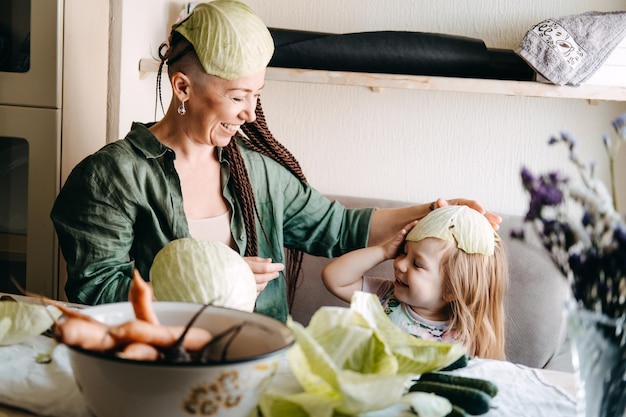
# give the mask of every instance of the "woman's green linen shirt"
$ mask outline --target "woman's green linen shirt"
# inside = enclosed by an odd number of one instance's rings
[[[184,213],[180,182],[174,166],[175,153],[156,139],[148,129],[149,125],[134,123],[126,138],[109,144],[77,165],[68,178],[56,200],[51,215],[67,265],[68,279],[65,288],[68,299],[76,303],[97,304],[127,300],[133,268],[137,268],[144,278],[149,277],[149,270],[156,253],[170,241],[189,236],[188,224]],[[284,247],[297,249],[314,255],[332,257],[366,245],[373,209],[347,209],[338,203],[330,201],[307,184],[303,183],[278,163],[240,144],[240,149],[250,176],[260,217],[269,242],[259,228],[258,256],[284,263]],[[231,209],[231,231],[240,254],[244,254],[247,236],[239,204],[233,195],[229,166],[219,149],[223,194]],[[285,321],[288,314],[284,276],[282,272],[279,278],[271,281],[258,297],[256,311]]]

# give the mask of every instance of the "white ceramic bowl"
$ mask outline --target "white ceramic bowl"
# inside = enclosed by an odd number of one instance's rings
[[[246,324],[232,341],[225,360],[211,364],[171,364],[131,361],[73,348],[69,348],[69,356],[75,379],[91,411],[98,417],[137,417],[141,416],[160,417],[220,416],[247,417],[256,406],[277,368],[280,358],[294,342],[293,334],[283,323],[264,315],[219,307],[210,306],[199,316],[194,325],[208,330],[215,335],[232,326],[245,321],[253,324]],[[154,302],[154,309],[162,324],[169,325],[186,325],[194,314],[202,307],[198,304],[175,302]],[[80,311],[108,324],[118,324],[134,319],[131,303],[124,302],[89,307]]]

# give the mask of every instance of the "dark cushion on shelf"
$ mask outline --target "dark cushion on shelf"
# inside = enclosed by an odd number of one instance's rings
[[[534,70],[512,50],[496,49],[488,49],[483,41],[478,39],[447,34],[401,31],[382,31],[339,34],[314,32],[277,28],[269,28],[275,43],[275,52],[268,66],[278,67],[391,74],[422,75],[474,78],[529,80],[534,80]]]

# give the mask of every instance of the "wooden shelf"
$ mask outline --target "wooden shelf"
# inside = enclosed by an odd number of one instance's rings
[[[410,75],[383,74],[317,70],[267,67],[266,80],[287,82],[360,86],[367,87],[375,91],[387,88],[456,92],[479,93],[516,96],[556,98],[587,99],[591,102],[602,101],[626,101],[626,86],[582,85],[577,87],[567,86],[559,86],[551,84],[531,81],[522,81],[445,77]],[[158,63],[151,59],[141,59],[139,63],[140,75],[158,71]]]

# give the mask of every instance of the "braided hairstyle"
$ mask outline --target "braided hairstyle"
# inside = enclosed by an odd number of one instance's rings
[[[285,167],[295,176],[303,182],[307,182],[298,161],[286,147],[276,140],[267,126],[260,99],[258,99],[255,110],[256,120],[251,123],[245,123],[241,128],[245,135],[237,133],[224,149],[224,156],[231,165],[231,178],[235,191],[235,195],[243,212],[244,223],[247,233],[247,244],[245,250],[245,256],[258,256],[258,233],[255,219],[259,219],[261,230],[266,240],[270,242],[260,221],[253,190],[245,164],[239,149],[238,140],[253,150],[273,159]],[[167,62],[170,72],[173,64],[189,52],[193,52],[193,46],[182,36],[176,32],[172,32],[168,43],[162,43],[158,50],[160,61],[159,70],[157,74],[157,99],[164,114],[161,92],[161,74],[163,67]],[[301,270],[303,255],[301,251],[286,248],[286,276],[288,305],[290,310],[293,304],[297,283]],[[195,52],[191,56],[200,64]],[[156,118],[156,102],[155,104],[155,120]]]
[[[252,149],[277,161],[303,182],[307,181],[298,162],[288,149],[274,138],[266,123],[260,100],[258,99],[255,111],[257,119],[251,123],[246,123],[241,127],[247,137],[238,134],[235,136]],[[259,216],[257,211],[253,192],[248,173],[243,162],[236,140],[231,140],[225,149],[226,157],[231,164],[232,179],[243,211],[245,226],[249,233],[248,242],[246,249],[246,256],[254,256],[258,250],[257,245],[258,239],[254,219]],[[286,266],[287,298],[290,311],[291,310],[301,269],[303,256],[302,252],[294,249],[286,249]]]

